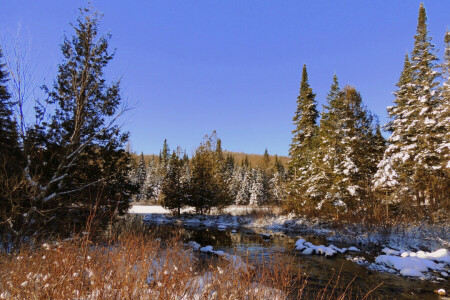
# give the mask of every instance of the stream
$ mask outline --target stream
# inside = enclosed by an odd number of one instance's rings
[[[355,295],[364,295],[378,285],[383,284],[371,293],[369,298],[380,299],[441,299],[432,291],[443,288],[449,292],[450,286],[448,280],[441,282],[432,282],[424,280],[406,278],[398,275],[373,271],[346,259],[349,254],[340,254],[332,258],[316,255],[303,255],[294,250],[297,239],[302,238],[316,245],[329,245],[324,236],[309,234],[278,232],[271,232],[258,228],[240,228],[220,230],[215,227],[211,227],[195,225],[153,224],[146,223],[148,229],[156,236],[163,240],[179,234],[184,242],[194,241],[203,246],[212,245],[215,251],[220,250],[232,254],[237,254],[247,258],[250,263],[257,264],[263,256],[265,260],[274,260],[277,254],[287,255],[292,258],[293,263],[297,264],[308,278],[308,286],[316,291],[324,288],[332,277],[336,279],[339,274],[339,286],[344,288],[351,282],[350,288]],[[369,261],[373,261],[373,255],[363,251],[359,253],[350,253],[351,256],[363,256]],[[339,247],[345,247],[354,246],[341,243],[333,243]],[[262,233],[271,233],[270,239],[263,238]]]

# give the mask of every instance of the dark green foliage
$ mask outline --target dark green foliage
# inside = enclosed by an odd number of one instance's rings
[[[191,197],[189,201],[189,205],[195,207],[197,212],[202,213],[209,211],[212,207],[223,207],[231,204],[233,200],[230,195],[227,183],[227,177],[224,171],[224,166],[220,159],[221,155],[221,145],[214,132],[212,136],[206,136],[204,142],[197,148],[192,160],[191,183]]]
[[[270,162],[270,158],[267,148],[266,148],[264,152],[263,159],[263,166],[264,170],[267,170],[269,167]]]
[[[29,172],[27,176],[38,182],[40,188],[37,194],[32,200],[38,208],[46,212],[44,219],[56,227],[63,221],[68,229],[74,225],[84,225],[86,219],[96,207],[98,215],[111,215],[115,212],[122,214],[128,210],[130,197],[137,190],[128,179],[130,156],[123,148],[128,138],[128,133],[122,133],[115,120],[124,112],[120,110],[121,101],[119,81],[108,85],[104,78],[104,69],[114,56],[108,51],[109,35],[103,36],[98,35],[99,14],[90,8],[81,10],[81,15],[73,27],[75,34],[70,38],[66,37],[61,47],[63,61],[58,68],[58,75],[52,89],[44,88],[48,95],[47,104],[55,108],[48,122],[44,122],[42,127],[36,127],[28,130],[31,162],[28,167]],[[39,118],[46,119],[42,111],[38,111]]]
[[[297,98],[297,109],[293,118],[293,122],[295,127],[292,133],[293,133],[292,144],[291,142],[289,153],[291,160],[289,165],[292,172],[296,174],[298,170],[296,170],[303,167],[307,164],[308,156],[307,151],[313,147],[313,140],[317,131],[316,120],[317,122],[318,114],[316,107],[315,96],[309,84],[306,66],[305,64],[303,67],[299,96]]]
[[[411,62],[406,55],[402,73],[397,84],[398,89],[395,93],[396,98],[393,106],[388,108],[389,115],[392,119],[387,127],[392,134],[388,140],[388,145],[375,177],[374,184],[376,189],[386,193],[386,197],[398,203],[404,201],[406,208],[411,207],[413,201],[418,212],[422,211],[422,206],[428,201],[427,209],[440,207],[444,202],[449,203],[446,191],[450,185],[448,167],[448,154],[449,101],[445,99],[445,84],[439,88],[441,74],[437,64],[437,55],[428,33],[425,8],[420,4],[416,34],[414,38],[414,48],[411,54]]]
[[[160,163],[161,163],[165,166],[167,166],[168,163],[170,158],[170,149],[167,142],[167,139],[164,140],[164,141],[162,150],[160,154]]]
[[[163,183],[161,188],[162,198],[161,204],[166,208],[172,210],[176,210],[179,216],[183,207],[188,204],[189,200],[190,184],[182,181],[183,171],[183,167],[186,166],[184,160],[180,158],[176,152],[174,151],[171,156],[169,161],[167,173],[165,175]]]
[[[138,183],[141,188],[146,178],[146,165],[143,153],[142,152],[140,158],[139,163],[137,169]]]
[[[12,229],[14,223],[21,222],[22,216],[20,212],[23,208],[22,197],[19,187],[22,183],[22,155],[18,139],[17,125],[13,116],[13,102],[7,88],[8,76],[3,63],[3,54],[0,47],[0,147],[1,151],[0,156],[0,235],[4,226]]]

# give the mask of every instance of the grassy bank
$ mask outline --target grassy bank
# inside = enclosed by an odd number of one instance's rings
[[[162,242],[148,234],[126,232],[111,241],[100,243],[94,243],[85,237],[50,243],[45,243],[33,249],[28,247],[9,255],[4,254],[0,255],[0,298],[27,299],[65,299],[69,298],[86,299],[273,299],[297,298],[338,299],[355,299],[357,295],[351,292],[351,286],[344,286],[339,280],[339,276],[332,278],[326,287],[319,289],[309,285],[304,270],[296,268],[291,257],[281,255],[264,259],[257,264],[250,264],[244,256],[239,266],[235,263],[212,256],[198,254],[181,242],[179,236]]]

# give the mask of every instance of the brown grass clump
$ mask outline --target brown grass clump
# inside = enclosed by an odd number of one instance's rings
[[[247,259],[236,256],[232,259],[222,259],[218,257],[197,255],[176,238],[163,242],[147,235],[127,233],[118,237],[115,242],[102,245],[92,243],[86,237],[40,245],[37,249],[23,248],[16,254],[0,254],[0,299],[178,299],[268,299],[303,298],[307,280],[293,262],[292,257],[279,255],[263,261],[257,265],[250,264]],[[346,297],[331,295],[327,298],[339,298]],[[325,292],[318,298],[323,298]]]

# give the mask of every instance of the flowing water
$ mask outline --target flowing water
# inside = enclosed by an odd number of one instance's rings
[[[345,288],[351,282],[350,288],[355,295],[364,295],[382,282],[382,285],[370,294],[370,298],[379,299],[440,299],[433,291],[442,288],[449,291],[450,287],[448,280],[443,282],[433,282],[416,279],[411,279],[392,274],[371,271],[350,261],[346,260],[346,254],[340,254],[333,258],[315,255],[302,255],[294,250],[295,242],[298,238],[303,238],[316,245],[328,245],[324,237],[308,235],[281,233],[272,233],[271,239],[265,239],[260,234],[266,232],[260,229],[238,228],[233,233],[231,229],[221,230],[212,227],[196,226],[185,226],[148,224],[148,229],[163,240],[175,235],[180,235],[184,242],[195,241],[202,246],[211,245],[216,250],[220,250],[230,253],[235,253],[248,258],[249,262],[257,264],[263,256],[265,261],[272,260],[275,265],[277,255],[287,255],[293,259],[293,263],[303,270],[308,279],[309,287],[316,291],[324,288],[332,277],[336,279],[339,275],[340,289]],[[364,256],[369,260],[374,260],[368,253],[354,253],[353,256]],[[348,247],[353,245],[334,243],[339,247]]]

